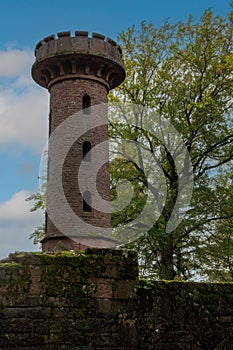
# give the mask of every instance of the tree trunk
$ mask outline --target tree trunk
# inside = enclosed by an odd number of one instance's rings
[[[173,256],[174,251],[173,242],[173,238],[171,234],[165,234],[164,239],[163,237],[163,242],[161,242],[161,258],[160,265],[161,263],[160,274],[160,278],[162,279],[169,280],[173,280],[176,274],[174,269]]]

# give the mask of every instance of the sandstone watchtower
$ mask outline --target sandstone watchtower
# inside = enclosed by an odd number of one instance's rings
[[[96,160],[87,155],[93,148],[104,140],[108,140],[107,115],[107,109],[103,107],[103,112],[97,116],[103,119],[99,126],[92,129],[91,124],[93,117],[93,106],[107,103],[107,95],[109,91],[119,85],[125,78],[125,72],[122,62],[121,49],[114,41],[99,34],[93,32],[92,37],[88,37],[88,32],[76,31],[73,37],[70,32],[63,32],[46,37],[37,44],[35,51],[36,60],[32,67],[32,77],[38,84],[47,89],[50,93],[49,135],[51,136],[66,120],[79,111],[82,115],[77,118],[77,125],[85,125],[87,131],[72,144],[64,161],[62,173],[62,184],[66,199],[73,213],[92,227],[90,234],[82,232],[82,228],[75,224],[67,230],[60,229],[69,223],[69,218],[66,220],[68,214],[64,203],[58,198],[60,193],[56,193],[56,180],[57,169],[51,169],[50,158],[50,145],[48,168],[50,185],[47,189],[48,193],[52,187],[54,191],[50,197],[50,205],[60,209],[55,221],[51,217],[48,209],[46,216],[46,233],[42,243],[44,251],[50,251],[60,244],[69,249],[79,249],[87,246],[108,247],[112,245],[111,237],[103,237],[95,231],[94,227],[111,228],[111,218],[109,212],[104,212],[92,207],[92,191],[88,188],[84,193],[80,190],[78,180],[78,171],[81,163],[84,159],[87,164],[86,177],[90,177],[91,166]],[[97,183],[98,192],[104,200],[109,201],[110,197],[109,166],[107,160],[98,172]],[[62,139],[69,139],[69,131],[64,127]],[[58,151],[58,158],[60,145],[57,145]]]

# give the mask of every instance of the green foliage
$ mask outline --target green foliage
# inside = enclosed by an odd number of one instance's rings
[[[38,193],[33,194],[26,199],[26,201],[33,201],[33,206],[30,211],[33,212],[37,211],[38,210],[42,210],[43,213],[45,213],[45,206],[46,186],[46,182],[44,181],[41,192],[36,192]],[[39,244],[42,238],[44,237],[45,233],[45,224],[43,223],[39,226],[37,226],[33,233],[32,232],[29,238],[32,239],[34,244]]]
[[[144,206],[147,197],[146,195],[145,178],[144,174],[139,172],[131,162],[125,159],[121,158],[116,158],[110,165],[110,173],[115,175],[111,179],[111,200],[115,200],[117,196],[116,187],[117,183],[122,179],[127,180],[134,186],[133,198],[128,206],[122,210],[112,214],[112,223],[113,227],[132,220],[136,218],[140,213]],[[125,192],[125,196],[127,197],[129,193]]]
[[[129,140],[139,140],[148,150],[157,154],[166,181],[167,191],[167,201],[159,219],[149,232],[129,246],[139,251],[141,266],[141,273],[146,276],[169,279],[189,279],[198,275],[211,280],[232,280],[232,215],[232,169],[233,147],[232,92],[233,48],[232,44],[233,30],[232,12],[227,20],[218,16],[214,17],[208,9],[196,24],[190,16],[187,22],[173,25],[166,23],[160,28],[156,28],[150,23],[143,22],[138,30],[134,26],[121,33],[118,39],[122,47],[127,74],[125,82],[113,92],[113,101],[125,101],[153,108],[161,118],[167,118],[181,135],[190,154],[194,173],[194,188],[192,200],[181,224],[171,233],[166,233],[166,226],[177,198],[178,182],[174,159],[163,144],[150,135],[144,135],[144,121],[141,117],[139,131],[140,135],[135,135],[135,131],[126,126],[125,131]],[[133,178],[146,187],[146,182],[141,181],[145,159],[142,159],[141,169],[134,169]],[[121,125],[111,125],[110,133],[114,128],[113,136],[123,132]],[[119,169],[112,166],[112,183],[118,180]],[[137,196],[137,208],[143,205],[142,196]],[[130,164],[134,165],[133,160],[127,159]],[[135,114],[135,125],[139,116]],[[128,171],[132,171],[130,165],[127,164]],[[121,224],[129,220],[129,215]]]

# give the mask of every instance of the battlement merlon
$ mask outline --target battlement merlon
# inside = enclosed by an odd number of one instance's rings
[[[32,67],[32,77],[41,86],[49,89],[55,82],[59,80],[79,78],[96,80],[105,85],[108,90],[112,89],[119,85],[125,78],[125,72],[122,60],[122,51],[115,41],[100,34],[96,33],[92,33],[92,37],[88,37],[88,32],[84,31],[75,31],[75,36],[71,36],[71,32],[67,31],[58,33],[57,38],[53,35],[47,36],[36,45],[35,52],[35,62]]]

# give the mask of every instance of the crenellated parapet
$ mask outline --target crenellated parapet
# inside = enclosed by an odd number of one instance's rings
[[[71,36],[71,31],[57,33],[57,37],[53,35],[48,36],[42,40],[36,45],[35,52],[36,59],[32,69],[32,77],[37,83],[43,87],[50,89],[51,85],[60,80],[81,78],[95,80],[105,85],[108,90],[112,89],[120,84],[125,79],[125,72],[122,61],[122,51],[115,41],[100,34],[92,33],[92,37],[88,37],[88,32],[84,31],[76,31],[75,36]]]

